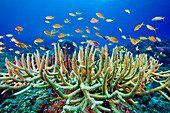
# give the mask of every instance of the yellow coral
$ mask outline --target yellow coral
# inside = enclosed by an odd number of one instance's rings
[[[123,53],[122,51],[118,52],[118,47],[113,48],[112,56],[108,56],[107,46],[103,47],[102,48],[100,56],[101,57],[96,60],[95,61],[96,51],[93,51],[93,45],[90,49],[88,44],[84,52],[83,51],[83,47],[80,47],[77,58],[77,52],[75,51],[72,58],[72,70],[67,70],[64,64],[64,55],[58,44],[58,53],[55,45],[54,44],[55,60],[55,64],[48,68],[49,51],[46,56],[45,54],[41,59],[38,50],[31,58],[28,53],[26,62],[23,54],[21,60],[23,66],[20,66],[16,56],[15,59],[16,64],[11,63],[6,57],[6,66],[8,70],[8,73],[0,73],[4,77],[0,77],[1,84],[0,85],[0,89],[5,89],[3,93],[10,89],[16,89],[25,88],[14,94],[15,95],[20,94],[26,91],[32,87],[37,88],[47,88],[52,87],[55,93],[60,96],[53,100],[52,101],[59,99],[67,99],[66,104],[63,108],[63,111],[67,111],[67,112],[80,110],[84,111],[88,104],[92,110],[98,113],[102,111],[111,111],[118,112],[115,106],[117,104],[125,103],[127,106],[130,101],[133,105],[137,103],[132,100],[132,98],[135,94],[142,95],[155,92],[159,92],[170,101],[170,98],[163,92],[160,90],[166,88],[169,92],[170,90],[168,87],[170,83],[170,70],[168,71],[156,73],[156,72],[162,64],[159,64],[158,61],[151,57],[148,59],[146,55],[136,55],[135,60],[133,58],[133,54],[129,52]],[[160,84],[158,87],[145,91],[144,87],[152,83],[152,82],[156,82]],[[111,109],[102,106],[103,100],[108,101]],[[61,89],[66,90],[72,90],[71,94],[63,94]],[[82,92],[84,93],[78,99],[74,100],[73,97],[81,93]],[[69,103],[76,103],[79,102],[80,104],[74,107],[69,105]]]

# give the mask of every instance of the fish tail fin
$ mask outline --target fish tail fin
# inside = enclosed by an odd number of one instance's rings
[[[145,25],[143,21],[141,25]]]
[[[157,32],[155,31],[159,28],[155,28],[154,31]]]
[[[35,44],[38,45],[37,42],[34,41]]]
[[[166,17],[163,17],[163,22],[165,18]]]
[[[62,25],[62,29],[64,29],[64,25]]]

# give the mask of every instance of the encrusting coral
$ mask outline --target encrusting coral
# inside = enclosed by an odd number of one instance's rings
[[[63,52],[58,44],[58,50],[56,49],[56,45],[54,45],[55,58],[55,62],[53,66],[48,66],[49,58],[49,52],[41,58],[39,52],[32,54],[32,57],[30,59],[30,54],[27,54],[27,59],[25,63],[24,53],[22,54],[21,61],[21,66],[16,56],[15,59],[15,63],[11,63],[6,57],[6,66],[8,70],[8,73],[0,73],[1,77],[0,78],[0,89],[5,89],[2,94],[11,89],[23,89],[13,95],[21,94],[26,91],[32,87],[37,88],[52,88],[58,96],[52,101],[66,99],[66,104],[63,108],[63,112],[76,112],[80,111],[84,112],[85,108],[89,105],[94,112],[99,113],[103,111],[108,111],[119,112],[116,105],[123,104],[129,106],[129,103],[136,104],[137,102],[133,101],[132,98],[135,94],[138,95],[143,95],[155,92],[160,92],[165,98],[170,99],[161,89],[167,89],[170,93],[170,89],[168,87],[170,83],[170,71],[160,72],[156,73],[156,72],[162,64],[159,64],[158,61],[151,57],[148,60],[147,55],[136,55],[135,59],[133,59],[133,54],[126,51],[124,54],[122,51],[118,52],[118,47],[113,48],[112,56],[109,56],[108,53],[107,46],[103,47],[99,56],[96,60],[96,53],[93,49],[93,45],[90,49],[88,44],[85,50],[85,52],[81,46],[78,53],[75,51],[72,58],[72,65],[71,69],[67,69],[65,65]],[[155,82],[160,85],[152,89],[146,91],[144,87],[152,83]],[[65,90],[69,90],[72,92],[68,94],[62,93]],[[104,106],[103,102],[108,102],[110,106]],[[72,105],[75,103],[79,103],[74,106]],[[73,98],[77,95],[76,99]]]

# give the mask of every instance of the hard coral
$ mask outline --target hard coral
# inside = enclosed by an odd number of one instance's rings
[[[113,51],[111,57],[108,54],[107,46],[102,48],[100,56],[96,61],[95,58],[96,51],[93,51],[93,45],[90,49],[88,44],[85,50],[85,55],[82,47],[80,47],[77,59],[77,52],[75,51],[72,58],[72,70],[68,70],[65,65],[64,60],[64,56],[62,50],[58,44],[58,53],[55,45],[54,44],[55,61],[54,65],[48,67],[49,57],[49,52],[41,58],[40,57],[39,52],[32,54],[31,60],[29,54],[27,54],[27,59],[25,63],[24,53],[21,58],[22,66],[20,66],[17,58],[15,57],[16,64],[10,63],[6,57],[6,66],[8,70],[8,73],[0,73],[4,76],[0,78],[1,84],[0,89],[5,89],[3,93],[11,89],[16,89],[25,88],[13,95],[17,95],[26,91],[32,87],[37,88],[47,88],[51,87],[58,96],[58,97],[50,101],[61,100],[66,99],[66,105],[64,105],[62,111],[65,112],[76,112],[80,111],[84,112],[87,106],[90,106],[93,111],[99,113],[105,111],[109,112],[111,111],[115,112],[119,112],[116,106],[119,105],[124,105],[130,108],[129,103],[136,104],[131,98],[135,95],[144,95],[150,93],[156,92],[160,92],[163,96],[170,100],[170,99],[161,89],[166,88],[169,92],[170,90],[168,87],[170,83],[170,70],[168,71],[156,73],[156,72],[162,64],[159,64],[158,61],[151,57],[150,57],[148,61],[147,55],[136,55],[135,60],[133,58],[133,54],[126,51],[124,54],[123,51],[118,52],[118,48],[113,48]],[[144,90],[144,87],[154,82],[159,83],[160,86],[149,90]],[[70,93],[62,93],[66,90],[70,90]],[[109,106],[105,106],[103,102],[107,102]]]

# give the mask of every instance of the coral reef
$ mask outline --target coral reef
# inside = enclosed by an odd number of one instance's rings
[[[72,68],[68,70],[65,65],[63,52],[58,44],[58,50],[57,52],[56,45],[54,45],[54,53],[55,61],[54,65],[49,66],[49,52],[41,58],[39,52],[32,54],[32,57],[30,59],[30,54],[27,54],[27,59],[26,61],[23,53],[21,59],[21,65],[18,60],[15,56],[15,63],[11,63],[6,57],[6,66],[8,70],[8,73],[0,73],[0,89],[4,89],[2,94],[6,92],[11,89],[23,89],[13,94],[18,95],[25,92],[31,88],[52,88],[57,96],[56,98],[51,100],[51,102],[58,100],[65,100],[66,103],[63,106],[62,112],[76,112],[80,111],[84,112],[88,105],[95,112],[99,113],[104,111],[111,112],[119,112],[118,105],[126,106],[131,109],[130,103],[134,104],[138,103],[131,99],[136,95],[144,95],[149,94],[154,92],[158,92],[163,95],[166,99],[170,100],[170,98],[161,90],[166,88],[169,92],[170,90],[168,87],[170,83],[170,71],[161,72],[155,73],[161,65],[158,61],[151,57],[148,59],[147,55],[137,55],[134,59],[132,53],[127,51],[124,54],[123,51],[118,52],[118,48],[113,48],[112,54],[110,57],[108,54],[108,50],[106,45],[101,51],[101,54],[99,54],[99,58],[95,58],[96,54],[96,51],[93,51],[93,45],[90,49],[88,44],[86,48],[84,55],[83,47],[80,47],[78,53],[75,51],[72,57]],[[145,87],[153,83],[157,83],[158,86],[148,90],[145,89]],[[62,92],[68,90],[70,91],[67,94]]]

